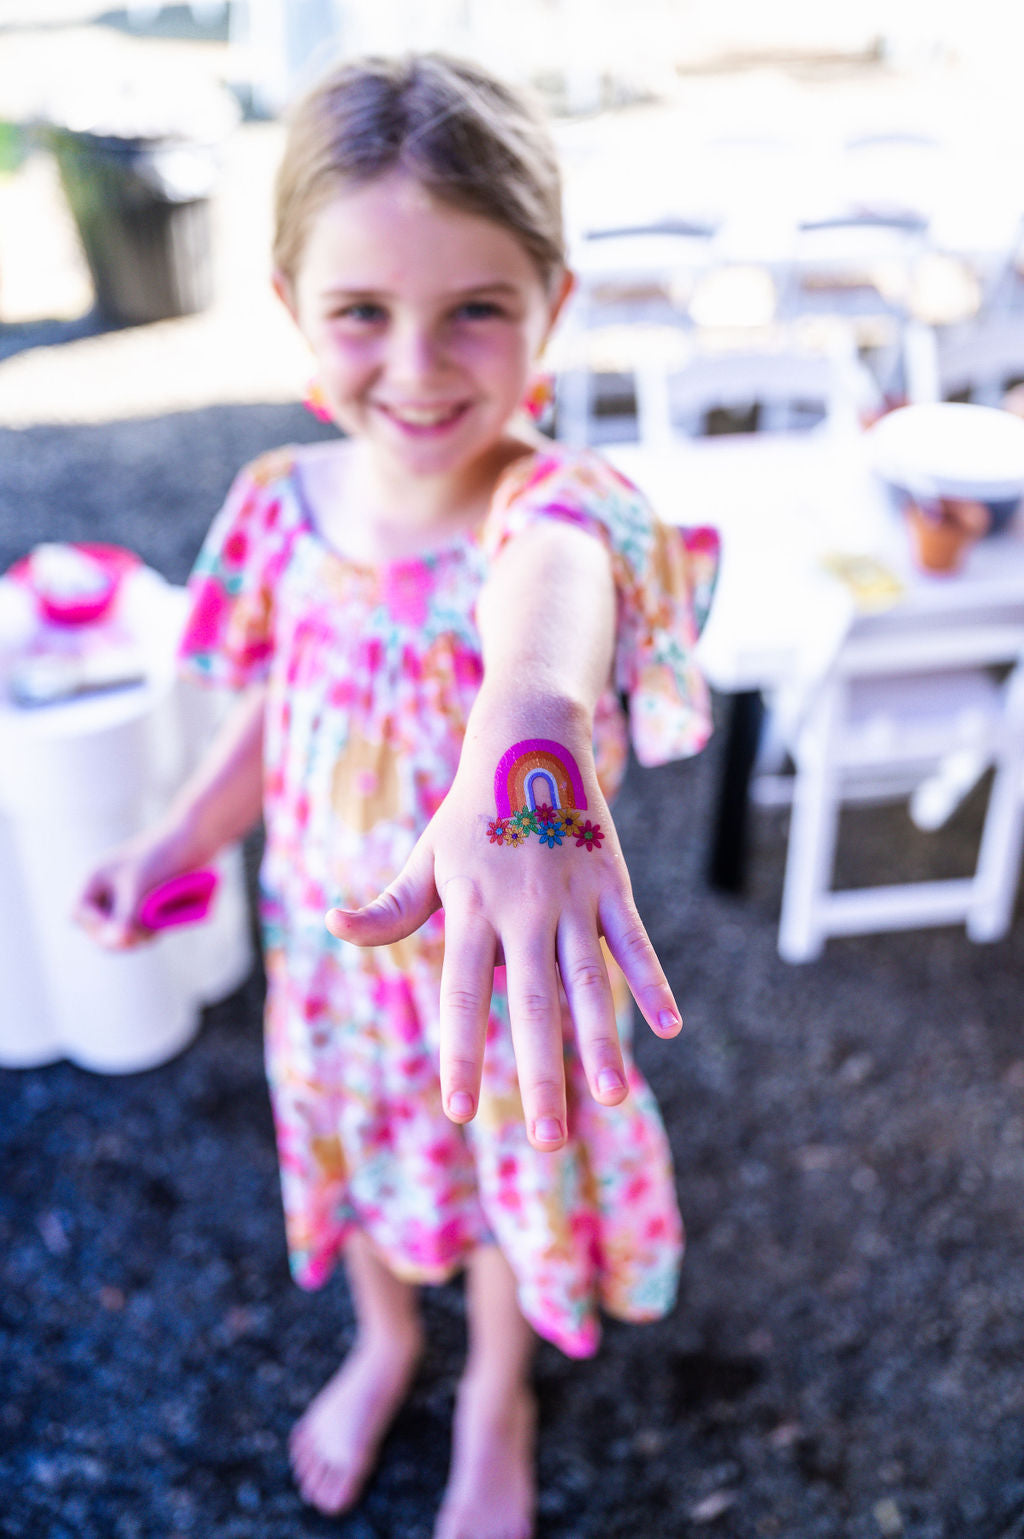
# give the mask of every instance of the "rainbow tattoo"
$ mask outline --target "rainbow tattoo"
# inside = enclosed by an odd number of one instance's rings
[[[576,846],[592,850],[600,847],[605,836],[599,825],[583,818],[587,802],[579,770],[573,755],[559,743],[544,739],[527,739],[513,745],[498,762],[494,783],[496,817],[487,823],[487,835],[491,843],[516,848],[533,835],[547,848],[557,848],[575,838]]]

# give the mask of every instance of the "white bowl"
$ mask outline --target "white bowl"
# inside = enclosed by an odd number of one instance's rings
[[[952,497],[985,502],[992,514],[992,527],[1005,527],[1024,494],[1024,419],[998,408],[965,403],[920,403],[894,410],[875,423],[867,434],[874,467],[900,497],[923,501]]]

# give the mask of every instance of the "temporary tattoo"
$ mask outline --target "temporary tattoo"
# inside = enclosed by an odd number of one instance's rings
[[[543,739],[528,739],[515,744],[501,757],[495,775],[495,800],[498,817],[505,818],[523,811],[536,811],[538,806],[546,804],[557,810],[577,809],[586,810],[587,803],[579,770],[574,758],[564,747],[552,741]]]
[[[561,744],[545,739],[527,739],[513,745],[500,759],[495,775],[494,790],[497,817],[487,823],[487,836],[493,844],[517,847],[533,835],[548,848],[561,847],[564,839],[575,838],[577,848],[598,849],[604,837],[599,825],[580,816],[588,807],[581,776],[574,757]]]
[[[599,848],[604,837],[599,824],[592,824],[588,819],[583,828],[576,830],[576,841],[577,847],[584,847],[589,850]]]

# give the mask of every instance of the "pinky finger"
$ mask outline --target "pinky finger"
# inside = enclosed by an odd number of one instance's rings
[[[600,917],[603,933],[610,952],[618,964],[646,1021],[659,1036],[670,1038],[678,1034],[682,1027],[682,1017],[651,941],[632,900],[628,899],[609,902],[600,909]]]

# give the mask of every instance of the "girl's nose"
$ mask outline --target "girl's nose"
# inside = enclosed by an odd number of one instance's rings
[[[389,369],[393,382],[409,387],[420,385],[433,379],[443,368],[443,346],[435,331],[427,326],[411,323],[395,330],[389,355]]]

